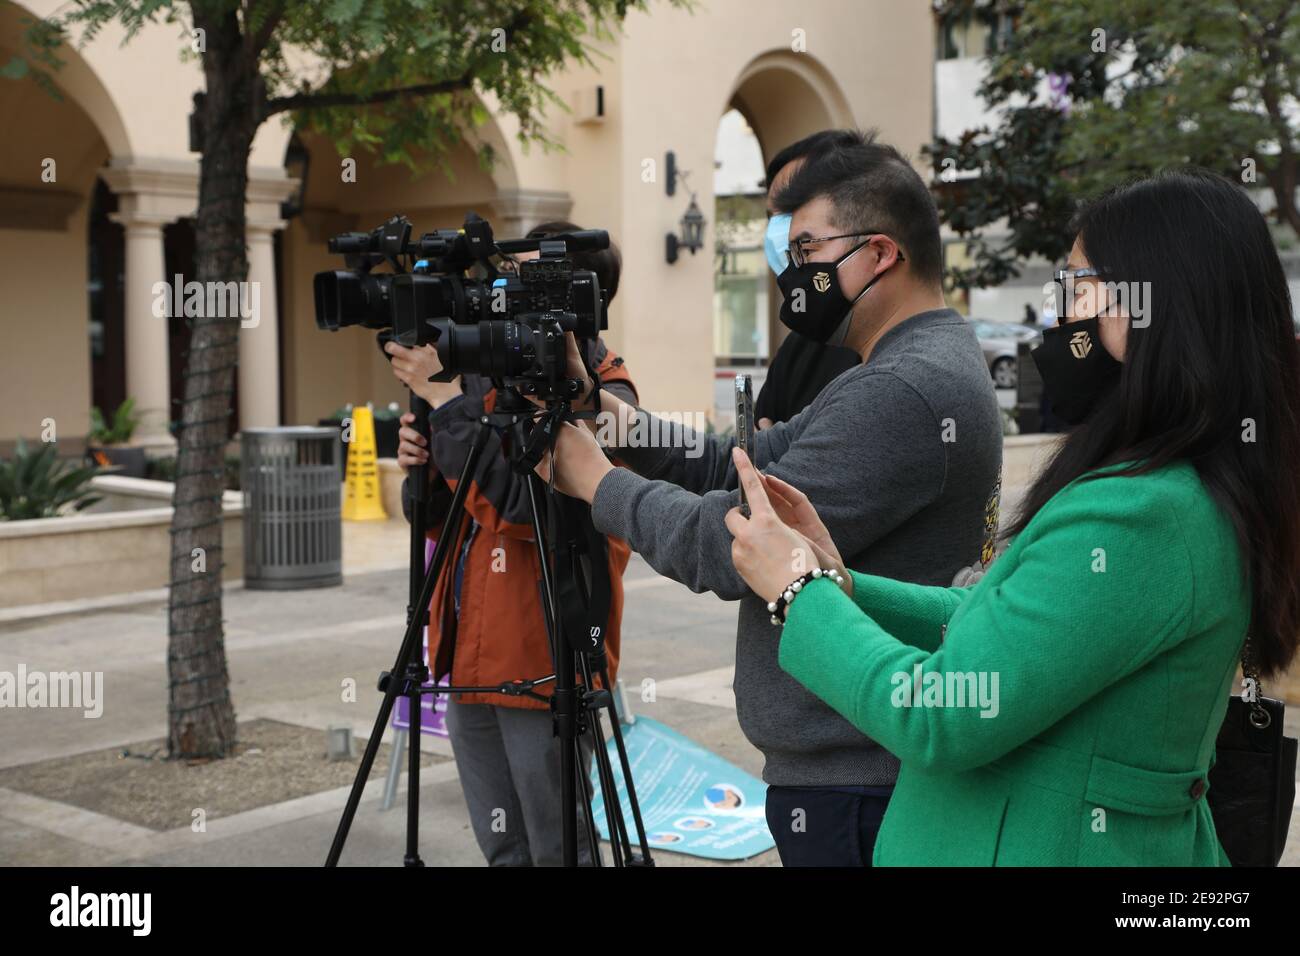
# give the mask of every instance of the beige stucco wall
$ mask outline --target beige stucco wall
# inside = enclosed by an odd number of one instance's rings
[[[88,319],[86,230],[89,194],[109,150],[92,119],[74,98],[55,100],[28,79],[0,81],[0,114],[6,134],[0,137],[0,337],[0,380],[3,384],[3,399],[0,403],[0,445],[21,437],[29,441],[43,437],[45,420],[53,420],[56,438],[85,436],[91,400]],[[6,61],[15,50],[5,39],[16,35],[18,10],[0,7],[0,61]],[[74,85],[85,78],[72,71]],[[48,167],[53,180],[42,177]]]
[[[661,410],[706,411],[712,407],[713,161],[718,120],[733,105],[747,116],[768,156],[797,137],[829,125],[873,126],[912,156],[931,133],[933,18],[926,0],[837,0],[801,5],[781,0],[700,0],[690,12],[652,2],[648,12],[632,12],[619,35],[601,46],[591,65],[576,65],[549,81],[561,99],[573,105],[601,84],[607,112],[602,123],[584,124],[577,115],[553,109],[547,125],[561,149],[521,146],[511,118],[498,116],[475,135],[494,144],[503,160],[490,175],[478,169],[466,148],[451,157],[454,179],[435,171],[414,179],[404,167],[380,167],[359,155],[357,183],[339,181],[339,158],[326,143],[313,142],[306,215],[290,223],[283,236],[284,422],[313,422],[345,402],[405,400],[368,332],[350,329],[332,336],[314,329],[310,275],[340,262],[324,253],[324,238],[339,229],[369,228],[396,211],[411,216],[419,230],[457,225],[468,207],[493,217],[499,236],[521,231],[541,219],[564,215],[588,227],[607,227],[623,250],[624,273],[607,340],[626,357],[646,405]],[[155,24],[121,47],[122,31],[110,25],[91,45],[69,54],[57,80],[67,96],[63,105],[0,87],[0,107],[8,128],[34,132],[0,143],[0,186],[38,174],[23,149],[58,153],[70,188],[88,197],[96,170],[106,161],[197,168],[188,147],[186,118],[201,80],[197,62],[180,57],[189,40],[179,25]],[[52,414],[73,433],[84,431],[89,401],[85,279],[85,201],[62,230],[0,230],[0,272],[6,292],[0,328],[10,346],[0,353],[6,401],[0,407],[0,444]],[[676,230],[693,190],[709,222],[703,251],[669,266],[664,260],[664,234]],[[256,172],[281,166],[289,132],[278,118],[262,126],[249,167]],[[22,6],[0,0],[0,47],[13,47],[23,10],[48,15],[61,0],[27,0]],[[690,181],[671,198],[664,193],[664,153],[672,149]],[[654,181],[645,181],[646,160],[654,163]]]
[[[74,241],[74,234],[0,229],[0,263],[34,262],[42,266],[11,275],[0,283],[4,305],[0,306],[0,371],[3,399],[0,403],[0,440],[12,441],[20,437],[30,442],[43,436],[45,419],[53,419],[56,438],[84,436],[88,430],[91,399],[90,358],[87,329],[85,244]],[[85,233],[85,204],[69,219],[70,229]]]

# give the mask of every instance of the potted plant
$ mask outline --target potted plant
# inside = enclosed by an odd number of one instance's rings
[[[114,412],[111,423],[106,421],[98,406],[91,409],[91,428],[87,437],[88,455],[101,467],[110,468],[116,473],[127,477],[144,478],[146,473],[146,457],[144,448],[130,446],[129,442],[141,418],[134,413],[134,398],[126,398]]]
[[[55,444],[46,443],[33,453],[20,437],[16,443],[12,459],[0,460],[0,520],[24,520],[59,516],[70,511],[80,511],[101,500],[88,485],[98,470],[57,459]]]

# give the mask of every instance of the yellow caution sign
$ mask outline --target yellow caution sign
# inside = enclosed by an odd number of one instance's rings
[[[368,405],[354,408],[352,412],[352,433],[347,452],[345,494],[342,513],[343,520],[363,521],[388,519],[380,497],[376,442],[372,409]]]

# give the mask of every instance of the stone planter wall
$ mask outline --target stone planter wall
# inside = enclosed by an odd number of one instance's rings
[[[90,511],[64,517],[0,523],[0,608],[65,601],[162,588],[168,584],[172,483],[101,475],[92,485],[106,497]],[[223,500],[224,581],[243,577],[243,550],[242,495],[226,491]]]

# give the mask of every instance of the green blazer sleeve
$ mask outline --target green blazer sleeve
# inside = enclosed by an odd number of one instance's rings
[[[853,600],[857,607],[872,617],[880,627],[898,640],[931,652],[939,647],[945,627],[958,607],[973,590],[973,586],[961,588],[918,585],[880,576],[859,573],[849,569],[853,585]]]
[[[957,772],[989,763],[1049,728],[1100,690],[1127,675],[1188,635],[1194,585],[1193,564],[1173,500],[1160,494],[1160,483],[1109,476],[1072,484],[1046,504],[999,562],[1012,558],[1011,571],[981,579],[950,622],[944,642],[935,650],[911,646],[884,626],[883,619],[907,625],[942,612],[946,598],[905,584],[881,618],[865,614],[834,584],[824,580],[809,583],[789,610],[779,649],[779,665],[866,734],[906,762],[937,772]],[[966,674],[985,675],[992,703],[988,706],[902,706],[908,700],[921,701],[926,687]],[[860,600],[868,607],[888,594],[870,581]]]

